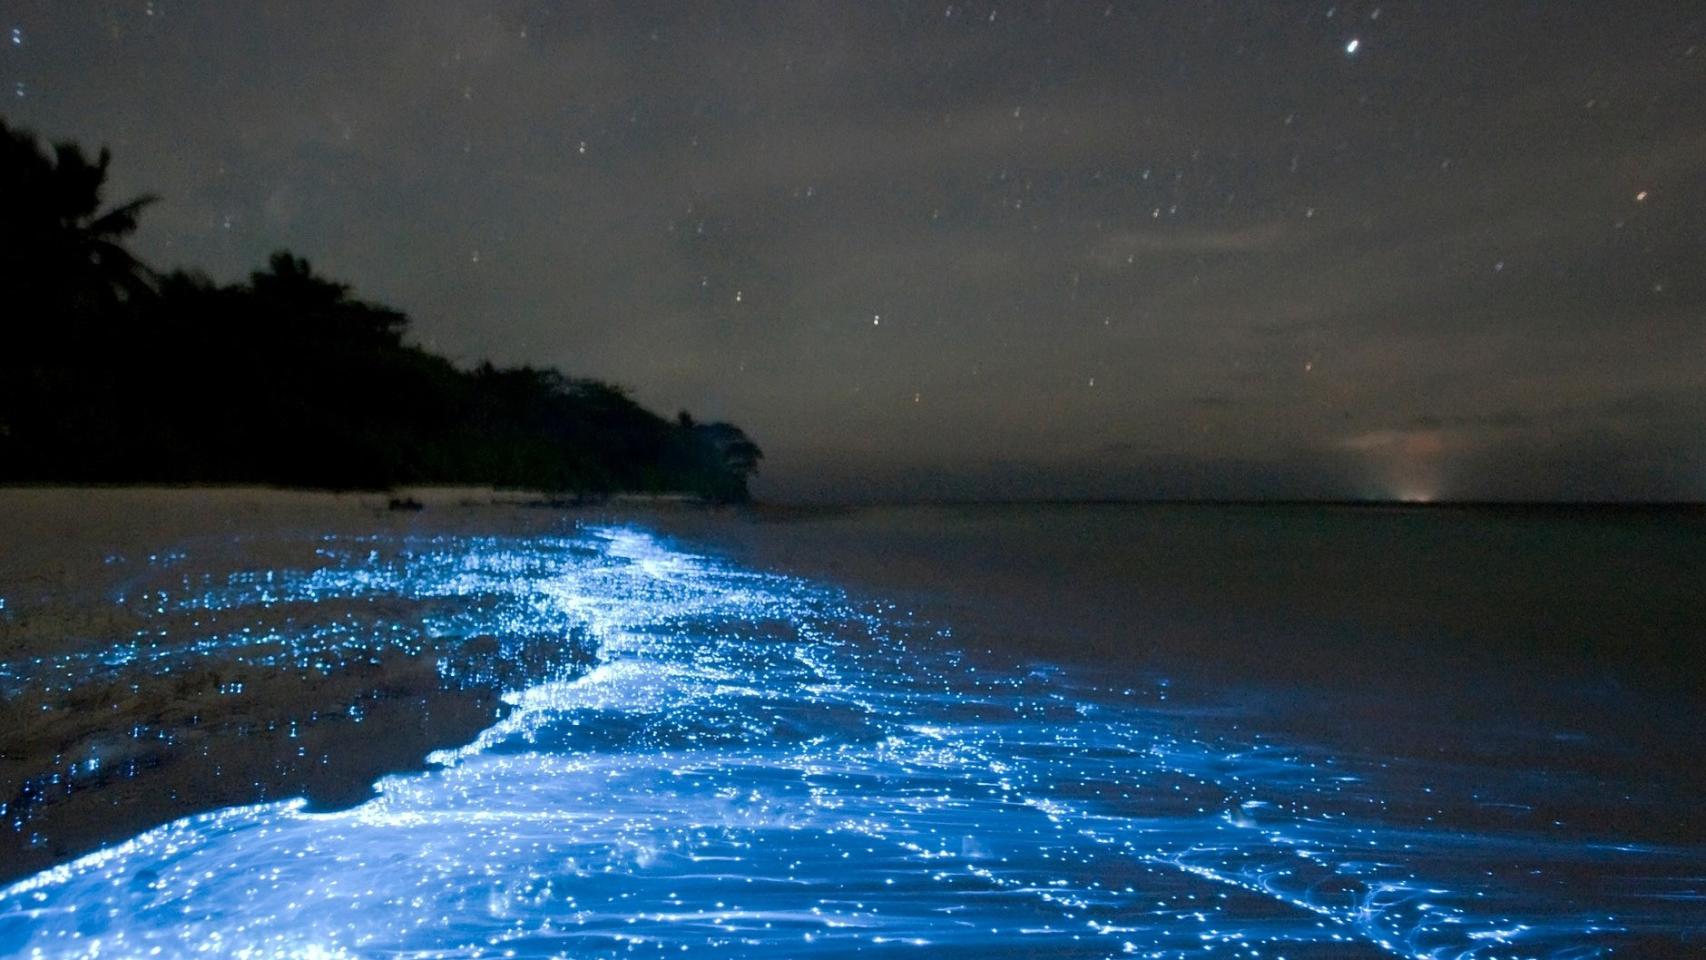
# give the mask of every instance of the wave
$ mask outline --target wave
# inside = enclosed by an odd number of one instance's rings
[[[1254,735],[1220,704],[1183,708],[1161,678],[1114,683],[1065,668],[969,661],[892,607],[856,603],[836,589],[687,553],[635,527],[601,527],[566,540],[486,539],[441,543],[390,575],[386,589],[454,598],[475,571],[498,572],[509,593],[470,633],[577,631],[597,650],[590,668],[522,676],[504,696],[509,712],[464,746],[434,753],[430,770],[382,779],[373,800],[331,813],[294,801],[235,807],[177,821],[0,889],[0,951],[39,957],[217,954],[244,957],[835,955],[876,949],[933,956],[1261,957],[1582,958],[1685,931],[1700,851],[1598,847],[1442,820],[1423,790],[1444,774],[1435,766],[1340,757]],[[289,581],[357,596],[377,582],[319,569]]]

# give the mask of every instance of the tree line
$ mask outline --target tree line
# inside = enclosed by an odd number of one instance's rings
[[[49,145],[0,121],[0,483],[260,483],[340,489],[384,488],[404,484],[485,484],[594,495],[621,491],[693,493],[715,501],[744,500],[762,452],[737,426],[697,422],[685,412],[670,420],[642,407],[617,386],[540,367],[479,365],[468,370],[405,340],[410,320],[401,311],[356,297],[349,285],[318,275],[306,260],[282,250],[241,283],[220,284],[193,270],[155,271],[125,246],[152,196],[106,207],[103,196],[111,154],[104,149],[94,158],[73,142]]]

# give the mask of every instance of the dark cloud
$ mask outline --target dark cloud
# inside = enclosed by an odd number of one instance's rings
[[[10,8],[23,40],[4,51],[10,117],[52,135],[112,145],[120,190],[164,194],[139,240],[149,257],[237,277],[283,244],[414,315],[420,339],[459,358],[552,364],[631,385],[644,402],[742,422],[769,450],[765,491],[774,495],[1394,495],[1428,490],[1455,495],[1701,497],[1706,336],[1699,252],[1706,237],[1706,24],[1684,5],[1175,4],[919,4],[195,3],[35,4]]]

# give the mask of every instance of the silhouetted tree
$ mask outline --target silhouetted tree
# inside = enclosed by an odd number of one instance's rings
[[[111,153],[103,148],[93,162],[76,143],[59,143],[49,153],[30,132],[13,128],[0,119],[0,281],[12,306],[12,323],[42,325],[51,317],[63,321],[67,311],[102,311],[149,294],[152,274],[122,243],[136,229],[139,213],[155,199],[146,195],[111,208],[102,208]]]
[[[409,319],[399,311],[354,297],[350,285],[318,275],[306,259],[281,250],[242,284],[222,285],[188,270],[156,275],[123,247],[149,197],[104,211],[100,200],[110,158],[104,150],[94,162],[71,143],[45,151],[32,136],[0,124],[0,281],[10,304],[0,349],[0,481],[261,482],[344,488],[416,483],[477,483],[578,492],[689,491],[720,501],[743,499],[761,453],[731,424],[698,424],[684,412],[673,423],[640,406],[620,387],[532,367],[458,369],[443,358],[402,342]]]
[[[720,502],[740,502],[749,499],[748,479],[756,472],[763,453],[740,428],[725,422],[697,424],[686,412],[678,413],[677,426],[688,448],[688,472],[693,478],[694,490],[709,499]]]
[[[270,256],[267,270],[252,272],[249,283],[258,307],[306,327],[316,335],[372,337],[394,343],[399,342],[407,324],[407,317],[401,312],[351,298],[349,285],[315,275],[309,261],[281,249]]]
[[[701,434],[716,453],[716,484],[712,496],[725,501],[744,501],[750,498],[748,479],[757,472],[759,462],[763,456],[761,449],[738,426],[725,422],[716,422],[700,428]]]

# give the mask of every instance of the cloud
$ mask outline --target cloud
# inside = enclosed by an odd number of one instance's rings
[[[1452,446],[1452,434],[1436,429],[1381,429],[1358,434],[1340,439],[1333,444],[1343,449],[1364,453],[1377,453],[1416,458],[1429,458],[1441,456]]]
[[[414,315],[418,336],[458,358],[551,364],[628,384],[646,404],[736,420],[766,445],[769,490],[803,489],[829,468],[878,472],[901,493],[920,476],[959,472],[959,488],[1232,489],[1212,479],[1217,468],[1253,489],[1354,490],[1375,465],[1420,457],[1470,476],[1498,450],[1643,447],[1681,462],[1698,447],[1706,293],[1697,271],[1706,134],[1692,111],[1699,63],[1650,38],[1685,34],[1687,15],[1651,8],[1608,36],[1597,12],[1557,6],[1388,11],[1366,54],[1347,62],[1323,18],[1269,6],[1215,19],[1195,5],[1064,5],[1004,10],[995,22],[906,5],[567,5],[519,1],[489,5],[372,3],[333,15],[311,4],[170,6],[167,17],[44,4],[21,16],[31,43],[7,64],[31,89],[14,120],[115,148],[116,194],[162,192],[139,240],[147,256],[237,278],[282,244]]]
[[[1091,253],[1091,257],[1105,266],[1116,266],[1130,262],[1138,256],[1165,255],[1234,254],[1270,251],[1294,246],[1305,239],[1295,228],[1284,222],[1272,221],[1220,229],[1196,229],[1192,228],[1132,230],[1111,233],[1102,239]]]

